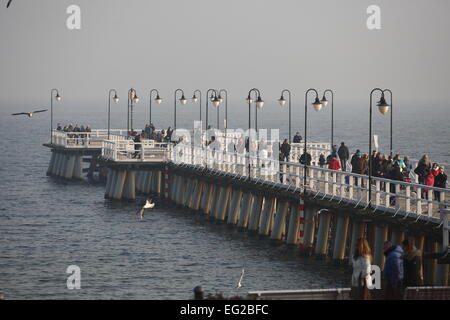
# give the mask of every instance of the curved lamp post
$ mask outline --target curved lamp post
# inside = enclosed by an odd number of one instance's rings
[[[187,104],[187,100],[184,95],[184,91],[181,89],[176,89],[174,93],[174,131],[176,128],[176,119],[177,95],[178,92],[181,92],[182,94],[181,98],[179,100],[182,105],[186,105]]]
[[[390,89],[386,89],[382,91],[384,92],[382,93],[389,92],[390,96],[390,154],[392,157],[393,145],[393,101],[392,92]],[[381,106],[377,106],[379,107],[379,111],[383,114],[387,112],[389,110],[389,104],[386,103],[386,101],[379,101],[382,102],[382,104]],[[383,102],[386,106],[387,104],[388,108],[387,109],[385,108],[387,107],[383,106]]]
[[[317,112],[321,110],[323,106],[318,97],[318,93],[316,89],[311,88],[306,91],[305,96],[305,108],[304,106],[305,112],[305,129],[304,137],[305,135],[304,144],[304,158],[305,156],[304,162],[305,160],[304,169],[304,189],[306,189],[306,184],[307,176],[306,178],[307,166],[307,112],[308,94],[309,92],[314,91],[316,95],[315,101],[312,104],[314,108]]]
[[[138,103],[139,101],[136,91],[134,88],[130,88],[128,92],[128,99],[127,118],[127,136],[131,135],[130,134],[130,128],[133,132],[133,103]]]
[[[54,98],[58,101],[61,101],[62,98],[61,97],[59,94],[59,91],[56,89],[52,89],[51,92],[51,109],[50,130],[51,140],[50,138],[51,145],[53,142],[53,137],[52,133],[53,127],[53,98]],[[56,92],[56,95],[54,96],[54,92]]]
[[[280,106],[284,106],[286,102],[286,101],[284,98],[284,93],[286,92],[288,93],[289,101],[289,143],[291,143],[291,91],[287,89],[283,89],[285,90],[282,90],[280,99],[278,101],[280,105]]]
[[[334,92],[330,89],[326,89],[323,94],[323,96],[321,100],[319,101],[321,102],[323,107],[325,107],[328,105],[328,101],[326,98],[326,93],[331,93],[331,146],[333,149],[334,143]]]
[[[390,106],[386,103],[384,95],[385,91],[389,90],[390,91],[389,89],[383,90],[379,88],[376,88],[371,91],[370,96],[369,122],[369,166],[368,171],[369,175],[368,192],[368,201],[370,206],[371,199],[372,167],[372,155],[371,157],[372,151],[372,107],[373,93],[377,91],[381,93],[381,97],[377,105],[380,112],[380,113],[384,114],[388,111]]]
[[[211,100],[212,103],[214,107],[218,108],[220,104],[220,102],[218,98],[218,94],[217,90],[213,89],[208,89],[206,93],[206,121],[206,132],[205,130],[206,137],[206,141],[208,141],[208,117],[209,101]],[[206,169],[208,165],[208,151],[206,147]],[[211,99],[208,98],[210,91],[211,93]]]
[[[155,91],[157,95],[154,100],[156,104],[161,104],[162,102],[162,98],[160,98],[159,93],[160,92],[156,89],[151,89],[149,93],[149,125],[152,124],[152,95]]]
[[[111,89],[109,90],[108,99],[108,141],[110,138],[110,113],[111,97],[111,93],[115,92],[114,93],[114,97],[112,98],[115,103],[118,103],[119,101],[119,99],[117,95],[117,91],[115,89]]]
[[[254,93],[256,97],[255,102],[256,107],[255,110],[255,131],[257,131],[257,109],[263,108],[264,102],[261,98],[261,94],[259,90],[255,88],[254,88],[250,90],[249,91],[248,96],[246,100],[248,104],[249,110],[249,116],[248,120],[249,126],[248,149],[247,155],[248,159],[248,176],[249,180],[251,178],[250,163],[250,155],[251,139],[250,141],[251,135],[250,131],[251,129],[251,105],[253,101],[251,97],[251,93]]]
[[[196,89],[193,94],[192,100],[195,104],[198,100],[199,102],[199,120],[201,123],[202,119],[202,94],[200,90],[198,89]],[[200,93],[199,94],[197,97],[196,93]]]

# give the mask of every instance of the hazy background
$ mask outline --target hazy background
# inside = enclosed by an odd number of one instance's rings
[[[335,91],[336,143],[350,135],[360,137],[355,145],[367,141],[369,91],[374,87],[391,88],[394,94],[395,145],[403,145],[415,135],[429,135],[430,142],[450,140],[444,131],[450,117],[448,101],[450,65],[450,18],[450,2],[446,0],[421,1],[415,0],[348,0],[280,1],[194,0],[187,1],[159,0],[107,0],[44,0],[36,1],[14,0],[9,10],[3,2],[0,11],[0,78],[0,111],[3,117],[13,110],[31,109],[42,106],[49,107],[50,88],[57,87],[64,99],[55,106],[55,122],[81,122],[79,116],[89,114],[92,124],[106,127],[107,94],[109,87],[118,89],[121,102],[113,106],[112,127],[126,127],[126,92],[131,87],[136,88],[141,99],[135,110],[135,127],[143,126],[148,118],[148,90],[158,88],[164,100],[163,104],[154,107],[153,119],[157,126],[173,125],[173,93],[175,88],[183,88],[189,97],[194,89],[225,88],[229,91],[229,127],[247,127],[247,105],[243,102],[250,88],[259,87],[266,103],[259,117],[259,127],[283,127],[282,134],[287,134],[287,111],[276,104],[282,88],[293,90],[293,131],[303,130],[304,91],[312,86],[321,92],[328,87]],[[314,114],[311,109],[310,139],[319,140],[329,139],[330,110]],[[70,31],[66,27],[66,7],[74,3],[81,7],[81,30]],[[369,31],[366,26],[366,8],[372,4],[380,5],[382,30]],[[178,109],[178,126],[192,126],[192,121],[198,117],[198,106],[191,104]],[[388,141],[389,115],[382,117],[375,111],[374,133],[379,134],[382,145]],[[401,134],[406,134],[406,141],[398,141]]]

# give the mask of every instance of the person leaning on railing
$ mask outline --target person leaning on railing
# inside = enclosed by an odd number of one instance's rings
[[[444,189],[446,188],[447,179],[447,175],[444,172],[444,167],[440,166],[438,169],[438,174],[435,176],[434,181],[434,187],[436,187]],[[441,192],[439,191],[435,191],[435,199],[438,201],[440,201],[440,196]]]

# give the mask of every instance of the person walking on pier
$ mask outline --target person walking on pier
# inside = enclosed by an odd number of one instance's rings
[[[426,174],[424,184],[427,186],[434,187],[435,182],[435,178],[439,173],[439,167],[437,163],[433,163],[433,165],[431,169],[430,170],[426,169]],[[428,194],[429,189],[425,189],[423,190],[425,193],[425,198],[431,200],[433,199],[429,199]]]
[[[422,251],[415,247],[413,239],[405,239],[402,243],[402,247],[404,251],[404,260],[403,258],[404,266],[404,287],[414,287],[421,286],[423,282]]]
[[[326,160],[324,155],[323,154],[322,152],[319,157],[319,165],[322,169],[323,167],[326,163]]]
[[[289,162],[289,157],[291,149],[291,147],[287,139],[284,139],[284,140],[281,146],[280,151],[281,149],[282,159],[280,160],[284,161]]]
[[[293,139],[293,143],[301,143],[302,137],[299,132],[296,132],[296,133]]]
[[[357,300],[370,300],[371,298],[369,288],[372,284],[371,274],[372,253],[367,240],[363,238],[359,238],[357,242],[356,248],[354,254],[352,258],[352,263],[353,269],[351,283],[351,295],[352,299]]]
[[[444,167],[441,166],[440,165],[438,174],[435,176],[434,183],[434,187],[442,188],[442,189],[446,188],[447,176],[444,172]],[[441,192],[439,191],[435,191],[435,199],[438,201],[440,201],[440,196]]]
[[[341,142],[341,145],[338,150],[338,155],[340,159],[342,171],[347,171],[346,165],[347,161],[349,158],[349,151],[347,147],[348,146],[345,146],[344,142]]]
[[[402,285],[404,276],[403,257],[404,252],[400,245],[394,245],[389,241],[384,242],[384,254],[386,257],[383,273],[385,278],[386,283],[385,290],[385,300],[400,300],[402,297]]]
[[[340,170],[341,168],[341,163],[337,158],[336,156],[333,156],[328,166],[328,169],[333,170]]]
[[[311,156],[307,151],[306,155],[304,152],[301,156],[300,155],[299,162],[304,165],[305,163],[308,166],[312,165],[311,164],[312,157]]]
[[[425,179],[427,174],[430,169],[431,171],[431,163],[428,157],[429,156],[425,154],[419,161],[417,166],[415,170],[414,171],[418,176],[418,180],[419,184],[424,184]]]

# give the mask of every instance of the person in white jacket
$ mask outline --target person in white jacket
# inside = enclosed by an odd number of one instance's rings
[[[369,288],[372,284],[372,279],[370,274],[371,270],[372,254],[367,240],[363,238],[359,238],[357,243],[355,252],[352,258],[352,262],[353,270],[351,283],[352,289],[352,298],[359,300],[366,300],[371,298],[370,295]]]

